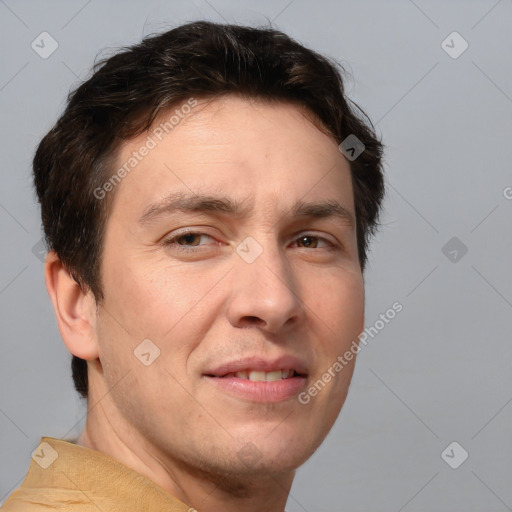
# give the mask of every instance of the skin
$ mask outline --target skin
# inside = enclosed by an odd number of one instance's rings
[[[308,363],[307,388],[317,381],[354,342],[364,328],[364,286],[358,258],[355,227],[338,218],[290,219],[288,212],[295,201],[337,200],[355,217],[349,163],[338,149],[335,140],[318,129],[298,106],[228,96],[208,102],[201,101],[117,186],[105,233],[100,275],[105,299],[98,306],[90,292],[83,294],[53,252],[48,254],[45,271],[47,288],[55,309],[60,330],[69,352],[88,361],[89,391],[87,423],[77,443],[105,453],[156,482],[175,497],[200,511],[283,511],[296,469],[310,457],[331,429],[345,400],[353,371],[355,358],[305,406],[295,397],[276,403],[258,403],[229,395],[213,386],[202,374],[209,368],[237,358],[256,355],[268,358],[290,353]],[[250,209],[243,219],[226,214],[178,213],[161,217],[142,227],[137,220],[149,206],[174,191],[219,194],[242,201]],[[189,226],[209,236],[179,240],[198,252],[184,253],[162,243]],[[134,349],[146,338],[157,346],[161,355],[147,367],[134,356]],[[254,262],[248,264],[235,250],[247,236],[252,236],[264,250]],[[125,143],[118,155],[119,166],[146,141],[147,133]],[[251,457],[248,464],[238,455],[241,449]],[[302,243],[304,234],[314,237]]]

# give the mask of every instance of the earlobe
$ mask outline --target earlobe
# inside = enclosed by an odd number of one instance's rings
[[[50,251],[46,256],[45,267],[45,281],[48,293],[53,305],[60,333],[68,350],[74,355],[85,360],[93,360],[99,357],[96,334],[96,306],[94,298],[91,292],[84,293],[77,283],[66,269],[54,251]]]

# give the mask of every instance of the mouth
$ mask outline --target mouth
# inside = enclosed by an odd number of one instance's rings
[[[305,374],[300,374],[296,371],[292,369],[280,369],[269,371],[251,370],[251,369],[227,373],[223,375],[216,375],[212,374],[206,375],[207,377],[228,378],[236,378],[244,380],[249,380],[255,382],[273,382],[285,379],[289,379],[295,377],[305,377]]]
[[[251,361],[237,361],[223,365],[214,370],[207,372],[202,376],[218,390],[230,396],[244,401],[264,403],[272,403],[285,401],[294,398],[305,388],[308,375],[304,366],[300,361],[282,358],[280,361],[270,362],[255,358]]]

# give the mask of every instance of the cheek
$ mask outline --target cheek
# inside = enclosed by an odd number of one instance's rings
[[[364,287],[361,278],[360,280],[356,274],[353,279],[348,279],[341,283],[335,310],[332,310],[334,326],[333,333],[339,333],[332,348],[329,367],[337,360],[338,356],[343,356],[348,355],[347,360],[342,371],[336,374],[335,382],[337,390],[344,398],[348,389],[354,368],[356,357],[354,353],[357,349],[358,341],[358,337],[364,328]]]
[[[112,265],[105,287],[106,293],[105,309],[102,313],[100,329],[100,359],[104,368],[105,379],[111,387],[130,369],[130,374],[124,379],[120,391],[126,383],[135,392],[140,384],[138,379],[143,377],[143,388],[159,389],[158,394],[174,395],[177,385],[164,369],[168,369],[182,382],[187,378],[189,356],[202,341],[214,311],[217,291],[212,289],[218,280],[218,273],[209,272],[205,269],[184,268],[161,261],[155,262],[141,257],[139,261],[124,262],[123,267]],[[147,339],[154,343],[158,356],[150,366],[144,366],[134,353],[142,352],[137,348]]]
[[[333,274],[318,282],[310,307],[314,314],[325,326],[330,334],[329,339],[341,350],[346,343],[350,343],[364,328],[364,291],[361,273],[344,270]]]
[[[177,327],[182,328],[185,317],[189,316],[193,317],[197,305],[213,285],[212,273],[198,267],[184,268],[182,264],[172,264],[163,256],[151,257],[146,254],[140,254],[127,261],[121,261],[117,258],[112,258],[108,265],[110,269],[105,279],[106,297],[114,314],[119,321],[133,337],[164,339]]]
[[[324,282],[324,287],[319,291],[311,308],[316,314],[316,319],[317,359],[318,363],[315,376],[311,383],[314,388],[317,383],[312,400],[327,424],[335,419],[346,397],[355,365],[358,336],[364,328],[364,289],[361,275],[356,272],[340,272]],[[343,357],[348,351],[350,359],[344,360],[341,367],[338,357]]]
[[[163,264],[153,270],[147,269],[137,278],[136,294],[141,298],[137,300],[138,317],[136,321],[137,325],[144,325],[147,331],[167,345],[177,338],[188,339],[192,342],[197,338],[204,327],[205,321],[208,316],[203,310],[210,305],[211,309],[215,310],[214,300],[218,289],[214,289],[216,283],[219,279],[219,271],[213,272],[204,268],[196,267],[183,268],[177,265],[167,265]]]

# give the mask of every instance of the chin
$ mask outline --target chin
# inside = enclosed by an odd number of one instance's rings
[[[254,469],[254,471],[265,471],[271,473],[282,473],[296,470],[311,456],[324,439],[313,435],[305,435],[303,431],[297,433],[295,424],[294,429],[284,428],[277,433],[279,426],[273,433],[263,432],[259,435],[251,436],[247,435],[243,436],[244,441],[240,442],[240,449],[236,452],[236,456],[242,463],[241,468]]]

